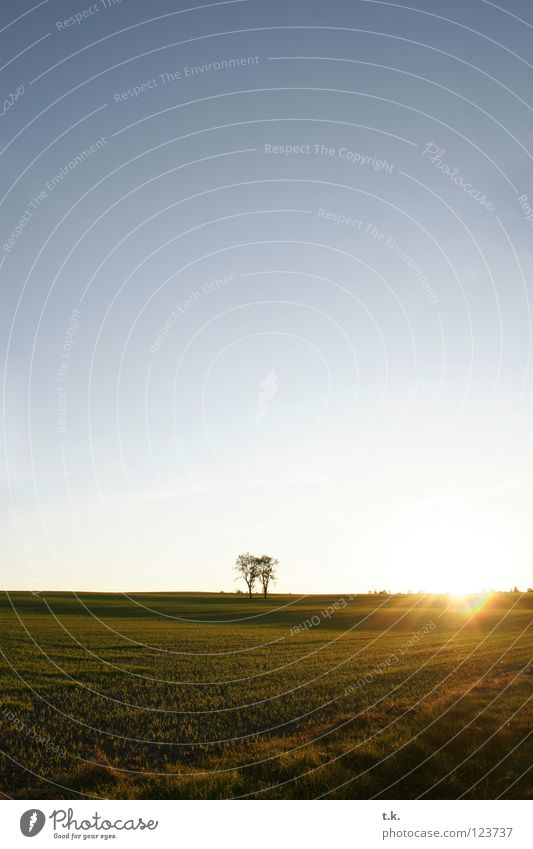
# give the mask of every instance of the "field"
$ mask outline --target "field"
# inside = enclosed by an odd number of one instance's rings
[[[419,595],[274,596],[267,600],[227,594],[133,594],[1,593],[0,598],[1,728],[2,750],[0,789],[13,798],[344,798],[531,798],[531,676],[533,594],[504,593],[466,599]]]

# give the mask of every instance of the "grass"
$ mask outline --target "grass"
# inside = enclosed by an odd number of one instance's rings
[[[1,761],[0,790],[13,798],[319,798],[531,798],[530,704],[533,594],[502,594],[456,601],[446,596],[274,596],[267,600],[229,594],[115,594],[43,592],[39,594],[0,593],[1,730],[4,754]]]

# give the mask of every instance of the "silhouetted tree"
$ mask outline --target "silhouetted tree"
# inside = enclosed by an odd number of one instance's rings
[[[276,568],[279,564],[278,560],[266,555],[264,555],[257,559],[258,569],[258,576],[262,586],[264,598],[266,599],[270,582],[275,582],[277,577]]]
[[[235,569],[240,577],[242,577],[248,588],[249,598],[252,599],[252,593],[254,585],[259,576],[259,559],[250,553],[246,553],[238,556],[235,565]]]

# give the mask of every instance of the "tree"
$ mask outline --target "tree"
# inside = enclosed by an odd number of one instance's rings
[[[266,555],[264,555],[257,559],[258,569],[258,576],[262,586],[264,598],[266,599],[267,597],[269,583],[275,581],[277,576],[276,573],[276,567],[280,564],[278,560]]]
[[[255,582],[259,576],[259,559],[250,553],[246,553],[238,556],[236,560],[235,567],[239,577],[243,578],[248,588],[249,598],[252,599],[252,593]]]

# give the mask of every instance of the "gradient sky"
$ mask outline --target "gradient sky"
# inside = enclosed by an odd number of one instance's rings
[[[181,2],[68,3],[3,0],[1,16],[3,106],[1,133],[0,335],[4,407],[0,464],[2,583],[8,589],[215,590],[233,588],[232,562],[240,551],[268,552],[281,559],[279,591],[308,592],[502,587],[531,585],[532,406],[530,289],[532,276],[533,192],[532,7],[526,0],[425,3],[251,0],[190,6]],[[248,60],[235,68],[215,65],[234,58]],[[478,193],[469,195],[453,175]]]

